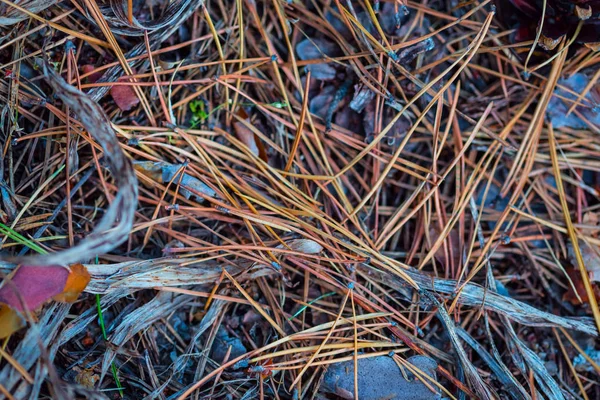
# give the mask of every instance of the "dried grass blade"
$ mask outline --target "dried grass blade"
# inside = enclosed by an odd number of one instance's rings
[[[581,276],[589,302],[598,330],[600,331],[600,312],[595,294],[590,281],[589,274],[584,263],[580,247],[578,243],[577,233],[573,225],[567,201],[560,171],[553,128],[551,123],[548,128],[549,142],[549,150],[552,162],[552,166],[562,209],[570,241],[571,241]]]

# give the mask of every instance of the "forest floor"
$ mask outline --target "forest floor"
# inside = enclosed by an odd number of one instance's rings
[[[576,8],[576,28],[560,31],[557,1],[545,1],[553,19],[537,30],[542,11],[537,3],[505,0],[444,1],[162,0],[0,0],[0,258],[0,398],[183,399],[599,399],[599,314],[596,279],[600,279],[600,71],[598,8]]]

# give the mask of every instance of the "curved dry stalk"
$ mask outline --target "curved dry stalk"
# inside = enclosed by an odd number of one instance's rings
[[[507,296],[503,296],[488,290],[475,283],[467,283],[456,301],[460,304],[476,307],[482,307],[486,310],[496,312],[510,319],[526,326],[549,327],[561,327],[575,330],[596,336],[598,332],[592,319],[585,317],[580,318],[572,317],[562,317],[539,310],[525,303]],[[454,280],[435,278],[413,269],[405,271],[419,286],[423,291],[455,297],[456,288],[460,284]],[[380,282],[391,288],[406,287],[406,283],[390,273],[383,271],[375,271],[361,267],[369,274],[375,277]]]
[[[0,26],[5,25],[3,26],[13,25],[26,19],[30,18],[27,14],[22,12],[15,8],[4,5],[0,5]],[[60,2],[62,0],[14,0],[13,3],[30,12],[33,14],[37,14],[50,7]]]
[[[102,147],[105,154],[105,159],[114,177],[117,188],[116,195],[106,212],[92,233],[74,247],[60,252],[41,256],[33,256],[13,257],[1,256],[2,259],[17,263],[32,265],[66,265],[91,259],[97,255],[108,253],[116,247],[126,241],[132,228],[138,199],[137,179],[130,160],[126,156],[121,147],[111,126],[110,121],[101,107],[88,96],[67,83],[63,78],[58,75],[48,63],[40,60],[39,64],[49,84],[55,91],[57,95],[78,117],[83,126]]]

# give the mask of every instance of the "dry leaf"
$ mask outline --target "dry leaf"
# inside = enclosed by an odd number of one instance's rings
[[[77,300],[77,299],[90,281],[91,277],[85,266],[81,264],[74,264],[70,266],[70,270],[63,292],[53,297],[57,301],[71,303]]]
[[[583,106],[579,106],[574,109],[579,113],[567,113],[571,105],[571,101],[575,99],[578,93],[583,93],[591,78],[583,73],[578,72],[571,75],[567,78],[563,78],[558,81],[558,86],[555,90],[555,94],[550,101],[546,113],[555,128],[569,127],[575,129],[588,129],[588,123],[596,126],[600,125],[600,114],[593,107]],[[588,104],[597,104],[599,100],[592,89],[584,96],[583,101]],[[587,121],[582,120],[579,115],[583,116]],[[570,89],[570,91],[564,90],[562,88]]]
[[[257,157],[259,156],[259,148],[258,148],[256,135],[247,127],[243,123],[239,122],[235,122],[233,125],[237,138],[247,146],[251,153]]]
[[[581,227],[581,232],[587,236],[597,237],[599,229],[600,221],[598,214],[599,213],[591,212],[592,211],[584,213],[582,223],[587,226],[585,228]]]
[[[449,244],[448,250],[452,252],[450,254],[453,260],[455,268],[459,266],[461,258],[460,254],[459,241],[458,233],[454,229],[445,237],[445,242]],[[446,255],[444,245],[441,245],[437,250],[434,255],[437,261],[441,264],[447,267],[446,264]],[[438,229],[432,227],[429,232],[430,236],[431,246],[437,241],[440,235]],[[430,250],[430,246],[426,243],[427,250]]]
[[[139,104],[139,100],[140,101],[131,85],[115,85],[111,87],[110,93],[113,99],[119,108],[123,111],[127,111]],[[127,78],[120,78],[117,82],[128,82]]]
[[[32,311],[36,309],[54,296],[62,293],[69,275],[69,269],[58,265],[40,266],[20,265],[12,276],[7,278],[0,289],[0,301],[21,312],[25,309]]]
[[[579,241],[579,245],[584,265],[589,274],[590,279],[592,282],[596,281],[600,281],[600,247],[592,245],[592,247],[585,242]],[[568,256],[569,260],[572,265],[577,266],[578,264],[573,247],[571,243],[569,243],[567,248],[568,252]]]
[[[247,146],[254,155],[260,158],[267,163],[268,160],[265,147],[260,139],[248,126],[251,122],[249,116],[243,108],[240,108],[236,114],[244,121],[239,121],[234,123],[234,128],[237,138]]]
[[[589,302],[589,298],[582,279],[579,270],[570,266],[565,269],[571,280],[575,289],[574,291],[572,285],[568,285],[567,291],[563,296],[563,300],[569,302],[574,305],[584,304]],[[597,285],[593,284],[593,291],[596,299],[600,299],[600,290]],[[577,295],[575,292],[576,289]],[[581,302],[578,300],[581,299]]]
[[[334,80],[336,77],[337,73],[336,69],[329,64],[320,63],[318,64],[311,64],[305,67],[306,70],[311,72],[311,77],[317,80],[327,81]]]
[[[298,56],[301,60],[311,60],[322,59],[326,57],[333,57],[339,54],[339,47],[337,44],[325,39],[316,38],[312,39],[306,39],[297,44],[296,49]]]
[[[309,239],[294,239],[296,240],[291,240],[286,243],[289,248],[296,251],[306,254],[316,254],[320,253],[323,249],[321,245],[313,240]],[[283,245],[278,245],[277,248],[283,248]]]
[[[89,83],[94,83],[99,80],[102,76],[102,71],[98,71],[100,72],[96,72],[92,73],[86,78]],[[81,70],[83,74],[87,74],[95,70],[97,68],[96,67],[90,64],[86,64],[81,67]]]
[[[296,51],[300,60],[309,60],[322,59],[328,57],[332,57],[339,54],[339,48],[336,44],[324,39],[306,39],[296,45]],[[321,80],[333,80],[336,76],[336,70],[332,65],[325,63],[320,63],[316,64],[310,64],[305,68],[311,71],[311,75],[314,79]]]
[[[75,377],[75,381],[79,384],[90,389],[94,388],[100,377],[99,375],[94,373],[93,367],[88,369],[81,369]]]
[[[0,305],[0,339],[6,338],[26,325],[23,318],[13,309],[7,305]]]
[[[202,197],[194,193],[202,193],[209,197],[215,197],[217,193],[200,180],[186,173],[181,176],[181,172],[182,164],[172,164],[164,162],[142,161],[134,161],[133,166],[135,170],[157,182],[164,184],[172,181],[181,185],[180,192],[187,200],[192,196],[199,201],[204,201]]]
[[[318,95],[314,96],[310,99],[309,107],[309,111],[313,114],[325,119],[329,107],[334,98],[336,90],[335,86],[326,86]]]

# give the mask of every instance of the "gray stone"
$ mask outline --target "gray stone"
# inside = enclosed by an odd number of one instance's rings
[[[406,370],[404,375],[394,360],[387,356],[377,356],[379,357],[363,358],[358,360],[358,392],[360,400],[441,400],[440,392],[432,392],[422,381]],[[326,372],[321,389],[324,392],[334,394],[344,399],[354,399],[354,361],[351,360],[331,365]],[[414,356],[406,360],[435,380],[436,376],[435,371],[437,364],[433,359],[425,356]],[[433,383],[429,381],[429,386],[434,387]],[[410,379],[405,379],[405,375]]]

